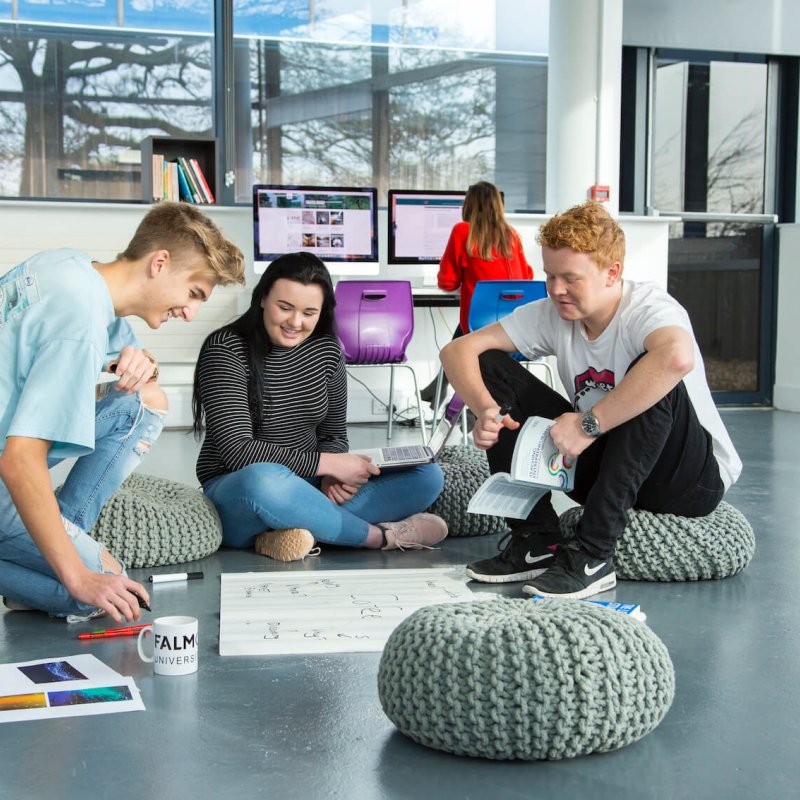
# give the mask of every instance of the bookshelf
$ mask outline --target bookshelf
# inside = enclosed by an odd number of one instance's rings
[[[217,170],[217,141],[215,137],[184,137],[150,136],[144,139],[141,146],[142,160],[142,201],[149,204],[153,202],[153,186],[152,155],[157,154],[162,155],[165,161],[173,161],[179,157],[190,159],[196,159],[205,176],[216,201],[219,200],[221,187]]]

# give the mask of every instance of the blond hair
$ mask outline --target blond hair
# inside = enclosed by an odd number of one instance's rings
[[[462,211],[462,219],[470,224],[467,242],[467,253],[476,255],[484,260],[490,260],[498,255],[507,258],[511,258],[513,238],[516,234],[505,220],[502,197],[498,189],[492,183],[481,181],[470,186],[467,191]]]
[[[227,285],[234,283],[245,285],[243,254],[237,246],[225,238],[215,223],[191,204],[176,202],[161,202],[151,208],[140,223],[125,250],[118,255],[118,259],[137,260],[159,249],[166,249],[172,257],[180,258],[191,255],[198,255],[206,261],[208,274],[215,284]]]
[[[555,249],[567,247],[576,252],[589,254],[595,261],[601,270],[608,269],[615,261],[623,265],[625,254],[625,236],[620,227],[603,205],[595,201],[587,201],[551,218],[539,231],[537,242],[544,247]]]

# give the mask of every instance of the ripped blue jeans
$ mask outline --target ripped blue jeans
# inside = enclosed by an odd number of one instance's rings
[[[59,492],[58,501],[67,532],[83,562],[91,571],[102,572],[101,553],[104,547],[85,533],[93,526],[103,507],[122,482],[135,468],[158,437],[163,427],[164,412],[145,408],[138,393],[129,395],[111,388],[112,383],[98,385],[95,412],[95,448],[93,452],[77,459]],[[36,609],[44,610],[54,616],[86,615],[95,610],[71,597],[28,533],[4,484],[0,480],[0,594]],[[62,459],[49,459],[48,466],[54,467]]]

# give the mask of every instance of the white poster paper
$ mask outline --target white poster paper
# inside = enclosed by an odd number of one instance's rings
[[[254,655],[381,651],[392,630],[414,611],[426,605],[486,599],[486,595],[474,595],[467,586],[463,569],[444,568],[440,569],[400,569],[315,571],[310,573],[274,573],[268,572],[224,574],[221,578],[220,655]]]

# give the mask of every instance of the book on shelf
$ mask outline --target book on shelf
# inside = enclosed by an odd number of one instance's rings
[[[190,195],[188,199],[192,202],[200,204],[205,202],[203,195],[200,189],[195,175],[188,159],[184,157],[178,157],[177,159],[179,166],[185,177],[189,188]]]
[[[573,488],[574,482],[575,461],[566,461],[553,443],[549,431],[554,421],[539,417],[529,417],[519,431],[509,473],[494,473],[478,489],[472,498],[467,509],[469,513],[503,516],[524,520],[541,497],[551,490],[569,491]]]
[[[179,186],[178,167],[177,162],[166,162],[166,166],[168,167],[168,173],[169,179],[168,183],[169,187],[169,194],[166,199],[173,201],[179,201]]]
[[[191,158],[190,163],[194,170],[199,183],[202,189],[207,203],[212,204],[215,202],[214,196],[211,190],[205,175],[196,158]]]
[[[164,155],[154,153],[152,156],[152,200],[155,202],[163,199],[164,195]]]
[[[188,178],[186,173],[180,162],[177,162],[177,171],[179,187],[179,199],[187,201],[191,203],[196,203],[197,201],[190,186]]]
[[[209,204],[214,203],[214,197],[207,180],[196,158],[178,156],[168,161],[163,154],[153,153],[152,158],[152,179],[151,200],[155,202],[162,200],[169,200],[173,201],[182,200],[197,204]]]

